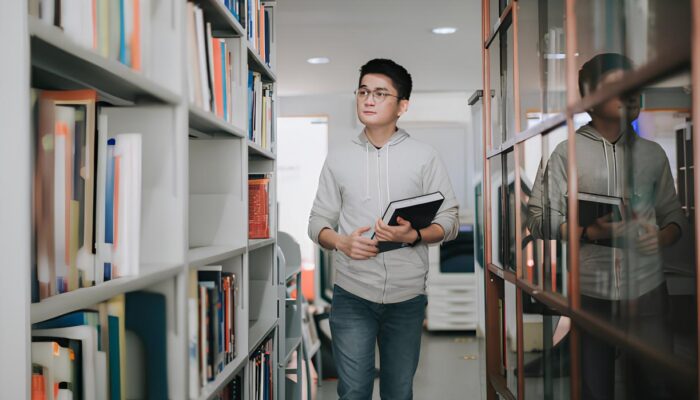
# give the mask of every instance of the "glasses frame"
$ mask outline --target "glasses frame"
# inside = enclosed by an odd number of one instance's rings
[[[383,103],[386,97],[396,97],[399,101],[403,99],[399,95],[394,95],[385,91],[379,90],[371,90],[364,88],[358,88],[353,92],[357,99],[365,99],[371,96],[375,103],[379,104]],[[359,92],[365,90],[369,93],[365,96],[361,96]],[[379,97],[375,96],[378,94],[382,95]]]

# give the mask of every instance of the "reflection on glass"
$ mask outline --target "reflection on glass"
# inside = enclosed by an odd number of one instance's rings
[[[489,184],[490,188],[491,216],[491,255],[492,263],[502,268],[505,264],[503,255],[503,251],[505,244],[505,240],[502,234],[505,232],[504,225],[503,194],[502,184],[503,180],[502,173],[502,158],[500,155],[494,157],[489,160],[490,176]]]
[[[566,61],[564,19],[565,0],[546,0],[542,1],[524,1],[515,3],[518,8],[519,32],[518,31],[519,58],[518,62],[520,75],[521,127],[525,129],[534,125],[554,114],[565,111],[566,102]]]
[[[504,281],[504,295],[503,299],[505,308],[503,311],[504,318],[503,329],[505,348],[503,352],[504,367],[507,386],[511,393],[515,395],[518,389],[517,384],[517,334],[516,292],[516,287],[511,282]]]
[[[507,231],[503,234],[507,240],[507,252],[506,257],[508,270],[516,271],[516,245],[515,241],[516,237],[516,224],[515,220],[516,214],[516,205],[515,192],[516,188],[515,179],[515,171],[514,152],[511,151],[506,154],[506,173],[508,184],[506,194],[506,204],[505,210],[506,214],[505,219],[507,222],[504,227]]]
[[[489,47],[490,73],[490,87],[492,95],[490,111],[491,117],[491,143],[492,147],[497,147],[504,141],[503,136],[503,129],[502,124],[505,118],[503,114],[503,83],[501,77],[501,66],[500,59],[501,52],[500,37],[498,34]]]
[[[569,318],[561,316],[525,294],[525,300],[523,304],[523,341],[524,363],[523,369],[525,398],[532,399],[555,400],[562,400],[570,398],[570,337],[569,333],[570,323]]]
[[[646,350],[639,354],[627,354],[621,359],[615,358],[616,348],[606,340],[583,332],[582,337],[581,379],[582,399],[615,398],[620,395],[629,398],[677,398],[685,386],[674,383],[659,373],[658,367],[641,356],[647,352],[678,357],[680,369],[684,361],[693,369],[696,355],[694,297],[690,289],[695,278],[695,264],[692,211],[692,192],[684,190],[684,204],[680,200],[676,189],[683,186],[684,175],[692,171],[692,158],[677,153],[687,146],[690,102],[689,83],[681,78],[676,78],[612,98],[588,110],[591,121],[576,130],[576,153],[578,189],[578,226],[575,240],[579,240],[579,283],[582,309],[646,344]],[[567,198],[566,140],[552,152],[543,175],[549,184],[544,209],[550,212],[549,223],[542,224],[544,229],[564,240],[568,239]],[[592,58],[583,65],[579,74],[580,89],[584,95],[617,80],[635,66],[630,59],[620,54],[607,53]],[[619,381],[621,362],[628,380]]]
[[[595,55],[612,52],[622,54],[630,58],[637,68],[681,49],[689,50],[691,33],[690,0],[647,0],[643,1],[635,0],[590,0],[576,2],[576,17],[579,66]]]
[[[502,82],[504,82],[503,91],[503,97],[505,101],[503,105],[505,118],[504,123],[505,133],[505,141],[511,138],[517,133],[515,130],[515,122],[516,118],[515,113],[514,75],[514,57],[513,47],[514,41],[513,32],[512,25],[507,31],[506,35],[501,37],[506,39],[505,43],[502,42],[502,56],[501,60],[504,67],[501,72],[502,76]]]
[[[523,278],[549,291],[567,295],[568,271],[566,251],[566,243],[562,241],[562,225],[565,219],[566,203],[565,195],[568,189],[565,177],[566,172],[567,146],[565,141],[567,133],[566,126],[561,126],[544,135],[531,138],[523,143],[523,163],[521,167],[521,179],[523,183],[523,201],[527,201],[527,209],[523,214],[523,250],[524,261]]]

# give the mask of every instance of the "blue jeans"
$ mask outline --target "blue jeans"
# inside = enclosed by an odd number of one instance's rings
[[[390,304],[379,304],[360,298],[336,285],[334,285],[330,323],[332,338],[333,354],[339,379],[338,386],[338,393],[340,400],[371,400],[375,375],[375,343],[378,343],[380,354],[380,395],[383,400],[410,400],[413,396],[412,384],[419,358],[421,337],[427,297],[422,295],[403,302]]]

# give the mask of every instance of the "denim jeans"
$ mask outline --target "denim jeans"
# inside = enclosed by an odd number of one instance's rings
[[[419,359],[421,336],[427,298],[424,294],[400,303],[384,304],[375,303],[361,298],[335,285],[330,316],[333,354],[339,379],[338,386],[338,395],[341,400],[371,400],[375,375],[375,343],[378,344],[380,355],[380,395],[383,400],[410,400],[413,396],[412,384]]]

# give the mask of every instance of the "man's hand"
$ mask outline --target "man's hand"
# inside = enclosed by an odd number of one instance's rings
[[[628,226],[624,221],[612,222],[612,214],[608,214],[595,220],[595,222],[587,227],[586,234],[591,241],[623,237]]]
[[[350,236],[340,236],[336,245],[336,248],[341,251],[349,257],[356,260],[366,260],[370,258],[375,257],[378,253],[377,245],[379,241],[360,236],[371,229],[367,226],[356,229]]]
[[[640,253],[644,255],[652,255],[658,253],[660,246],[659,235],[659,231],[657,227],[653,225],[646,223],[642,223],[640,229],[640,234],[637,239],[637,248]]]
[[[389,226],[380,219],[378,219],[375,225],[375,237],[382,241],[386,241],[402,243],[412,243],[417,239],[418,235],[416,231],[411,226],[410,222],[398,216],[397,220],[398,226]]]

